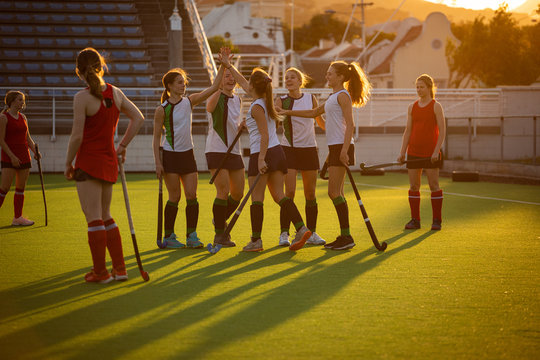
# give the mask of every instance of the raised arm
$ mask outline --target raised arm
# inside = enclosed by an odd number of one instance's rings
[[[230,71],[233,76],[235,80],[242,88],[248,95],[249,91],[249,84],[247,80],[229,61],[234,57],[229,48],[223,47],[220,52],[219,59],[224,67]]]
[[[399,157],[397,159],[398,162],[403,163],[405,160],[406,153],[408,145],[410,138],[412,126],[412,110],[413,104],[410,104],[408,108],[407,122],[405,130],[402,139],[402,144]]]
[[[445,139],[446,134],[446,130],[445,119],[443,109],[440,103],[435,102],[434,109],[435,115],[437,122],[439,133],[437,144],[431,157],[431,161],[433,162],[438,160],[440,150]]]
[[[199,104],[203,102],[207,99],[218,90],[222,80],[224,70],[224,66],[220,66],[217,74],[211,86],[203,91],[199,93],[190,94],[189,98],[192,108]]]

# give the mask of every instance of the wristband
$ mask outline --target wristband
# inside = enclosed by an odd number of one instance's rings
[[[122,143],[120,143],[119,146],[121,146],[127,149],[127,145],[126,145]]]

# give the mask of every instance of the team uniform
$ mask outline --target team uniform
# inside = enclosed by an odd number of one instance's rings
[[[19,169],[31,168],[31,159],[29,150],[29,146],[27,141],[28,129],[27,123],[24,116],[20,112],[17,118],[14,117],[7,111],[3,113],[7,117],[7,122],[5,132],[5,142],[9,148],[20,161]],[[1,168],[14,168],[8,155],[7,155],[2,148],[1,155]]]
[[[434,99],[424,107],[419,106],[418,101],[414,103],[411,111],[412,121],[412,127],[407,152],[407,160],[428,159],[424,161],[411,163],[406,164],[408,169],[433,168],[442,168],[443,163],[441,153],[438,161],[432,163],[430,160],[437,143],[439,135],[439,131],[434,110],[435,101]]]
[[[264,111],[268,129],[269,140],[268,141],[268,147],[265,159],[268,167],[267,172],[280,171],[286,174],[287,172],[287,165],[285,155],[279,141],[276,130],[276,126],[274,120],[269,117],[264,99],[259,98],[252,103],[246,117],[246,125],[248,129],[250,140],[250,157],[248,169],[248,176],[255,176],[259,173],[258,164],[258,160],[260,149],[261,135],[258,129],[256,121],[251,113],[254,106],[258,105],[262,107]]]
[[[241,99],[236,95],[230,97],[223,93],[221,93],[215,108],[209,117],[209,125],[205,151],[208,167],[210,169],[217,169],[225,156],[229,146],[231,145],[238,131],[241,120]],[[237,142],[230,153],[222,167],[224,169],[233,170],[244,169],[244,164],[240,152],[240,143]]]
[[[443,163],[441,151],[439,154],[439,158],[436,162],[431,162],[431,157],[438,141],[439,134],[439,130],[435,113],[434,108],[436,102],[433,98],[426,106],[421,107],[418,100],[414,103],[411,111],[412,125],[407,151],[407,160],[427,159],[426,160],[407,164],[407,169],[429,169],[442,168]],[[407,229],[413,229],[420,228],[420,191],[415,191],[409,190],[408,194],[412,220],[404,227]],[[432,230],[440,230],[440,226],[442,217],[442,212],[443,190],[431,192],[431,199],[433,218]]]
[[[191,103],[188,97],[182,97],[178,103],[172,103],[168,100],[161,104],[165,113],[164,121],[165,135],[162,139],[163,155],[163,165],[165,173],[175,173],[180,175],[197,172],[197,167],[193,151],[192,128],[192,112]]]
[[[118,161],[114,144],[114,136],[118,122],[120,112],[114,101],[112,85],[106,83],[106,89],[102,92],[103,100],[97,113],[86,117],[83,133],[83,139],[76,156],[74,177],[75,181],[85,181],[91,179],[106,183],[115,183],[118,176]],[[107,272],[105,261],[105,254],[107,248],[112,260],[112,277],[105,278],[99,282],[107,282],[114,279],[121,281],[127,278],[120,232],[113,218],[103,220],[94,220],[88,224],[88,239],[93,260],[93,271],[85,276],[86,281],[95,282],[98,277]]]
[[[345,93],[350,99],[350,95],[347,90],[344,89],[330,95],[324,105],[326,117],[326,136],[329,149],[329,166],[343,166],[339,157],[343,146],[345,134],[346,124],[341,107],[338,101],[338,97],[340,93]],[[351,137],[351,142],[347,152],[349,157],[349,165],[354,165],[355,161],[354,141]]]
[[[281,144],[285,153],[287,161],[287,166],[289,169],[302,170],[319,170],[319,162],[315,137],[314,119],[294,116],[286,116],[283,122],[283,135],[281,139]],[[288,110],[311,110],[313,107],[313,97],[309,94],[302,94],[301,98],[296,99],[287,95],[281,97],[282,108]]]
[[[115,183],[118,176],[118,162],[114,145],[114,136],[120,113],[114,102],[113,93],[113,89],[110,84],[106,84],[106,89],[102,92],[103,100],[99,109],[95,115],[86,117],[85,122],[82,142],[76,157],[74,179],[77,181],[84,181],[88,179],[95,179],[111,183]]]
[[[172,103],[169,99],[161,104],[164,111],[164,123],[165,133],[162,139],[161,145],[163,148],[163,166],[165,173],[174,173],[180,175],[184,175],[198,172],[193,150],[192,129],[192,111],[191,102],[188,97],[182,97],[178,103]],[[198,240],[196,232],[199,214],[199,204],[197,199],[186,199],[186,232],[188,247],[198,247],[203,245]],[[177,241],[174,232],[174,226],[178,210],[178,202],[173,202],[169,200],[166,204],[164,211],[164,222],[165,238],[168,242],[170,248],[173,243],[178,247],[183,246]],[[197,246],[190,246],[195,243]]]

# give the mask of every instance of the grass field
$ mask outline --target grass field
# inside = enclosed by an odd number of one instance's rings
[[[355,249],[343,252],[327,251],[319,247],[307,247],[295,253],[276,246],[279,232],[279,209],[267,196],[263,233],[264,253],[239,253],[239,248],[225,249],[213,256],[204,250],[159,250],[156,246],[157,180],[150,174],[128,174],[128,185],[135,228],[144,266],[152,280],[144,284],[135,263],[120,183],[115,186],[112,212],[121,230],[130,280],[124,283],[85,284],[82,277],[91,265],[84,220],[73,183],[65,182],[60,175],[45,175],[50,225],[45,227],[39,178],[33,174],[27,187],[24,214],[37,222],[30,228],[10,228],[13,212],[13,187],[0,211],[0,359],[345,359],[538,359],[540,355],[540,187],[489,183],[453,183],[447,177],[440,180],[445,193],[442,232],[430,232],[431,214],[429,192],[422,192],[423,229],[412,231],[401,230],[410,217],[407,196],[408,180],[405,174],[389,173],[382,177],[356,177],[365,206],[379,239],[389,242],[385,253],[375,251],[349,185],[347,191]],[[318,233],[331,242],[338,233],[337,217],[322,181],[318,185],[319,209]],[[203,173],[199,182],[200,219],[198,233],[205,244],[212,239],[211,213],[214,190]],[[249,208],[245,209],[231,236],[242,247],[250,238]],[[185,230],[182,200],[175,232],[182,234]],[[304,199],[297,195],[297,203],[303,214]]]

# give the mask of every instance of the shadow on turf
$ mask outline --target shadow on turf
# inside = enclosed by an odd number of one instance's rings
[[[176,331],[205,322],[204,333],[194,335],[198,340],[187,342],[187,350],[176,355],[188,358],[200,358],[213,353],[235,341],[240,341],[278,326],[329,300],[355,279],[373,269],[394,255],[418,245],[434,232],[419,233],[417,237],[394,248],[390,246],[408,233],[404,232],[387,239],[389,247],[383,254],[371,247],[351,256],[351,252],[339,262],[329,265],[324,262],[345,253],[336,251],[321,251],[318,257],[308,261],[296,261],[297,253],[276,246],[266,250],[263,256],[239,252],[230,258],[197,268],[193,267],[213,255],[207,254],[205,250],[195,256],[195,260],[159,278],[152,278],[152,271],[195,254],[190,250],[165,251],[156,249],[142,253],[145,270],[150,273],[151,281],[145,284],[140,277],[133,256],[126,257],[130,279],[127,284],[131,291],[117,294],[121,286],[86,284],[81,280],[86,269],[80,269],[0,292],[3,305],[0,310],[0,324],[12,324],[18,320],[63,307],[70,303],[104,294],[111,295],[108,299],[72,310],[23,329],[16,329],[0,337],[0,347],[19,355],[24,354],[40,358],[28,348],[17,349],[13,346],[30,334],[37,336],[45,347],[38,351],[44,357],[56,357],[70,353],[74,359],[91,354],[107,354],[112,357],[136,353],[137,349],[165,338]],[[102,341],[67,345],[69,341],[94,330],[106,328],[142,315],[144,319],[125,330],[105,335]],[[201,298],[199,294],[211,287],[220,285],[239,275],[245,282],[239,286],[226,288],[217,296]],[[249,276],[251,272],[284,263],[292,264],[286,268],[282,267],[261,277]],[[280,284],[256,295],[256,299],[245,299],[245,294],[273,281]],[[160,308],[167,309],[167,316],[143,316]],[[232,306],[237,310],[228,312],[209,323],[211,317]],[[144,333],[144,342],[133,342]],[[221,251],[239,251],[235,248]],[[282,279],[289,279],[282,285]]]

